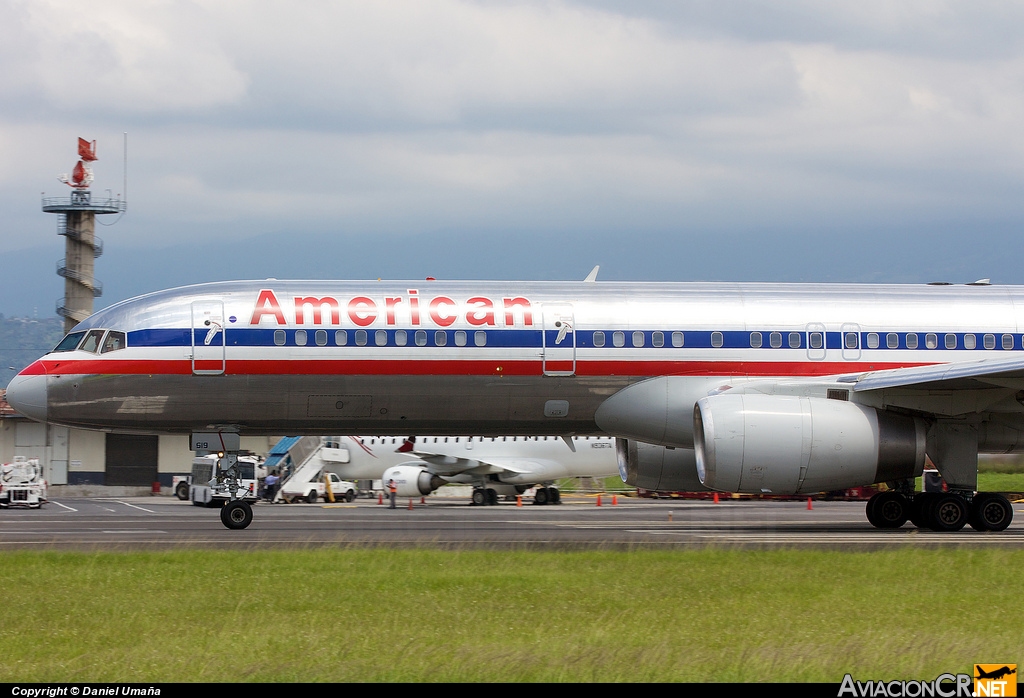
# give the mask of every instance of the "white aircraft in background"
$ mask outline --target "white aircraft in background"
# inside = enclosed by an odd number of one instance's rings
[[[445,483],[471,484],[473,488],[472,500],[474,505],[497,504],[499,496],[522,494],[535,485],[534,504],[557,504],[560,500],[559,489],[552,485],[560,479],[586,477],[600,478],[618,475],[614,438],[595,436],[578,436],[565,439],[552,436],[513,436],[491,437],[427,436],[415,437],[379,436],[348,436],[344,437],[328,437],[297,466],[293,478],[299,481],[307,481],[319,472],[332,472],[347,480],[369,479],[395,482],[399,498],[427,496]],[[309,451],[299,443],[299,452]]]
[[[977,492],[977,454],[1024,451],[1024,286],[936,285],[672,283],[596,283],[594,271],[584,282],[231,281],[167,290],[124,301],[94,314],[10,382],[6,399],[20,414],[63,426],[116,432],[190,434],[196,452],[225,451],[224,488],[240,492],[234,462],[242,434],[427,434],[615,436],[621,473],[628,484],[653,490],[681,490],[693,479],[717,491],[784,494],[812,493],[884,482],[892,486],[867,502],[867,519],[878,528],[898,528],[908,521],[939,531],[1004,530],[1012,521],[1013,508],[1002,494]],[[928,456],[950,489],[943,493],[916,493],[914,481]],[[221,511],[223,524],[236,530],[250,525],[253,511],[245,501],[233,501]],[[849,259],[821,259],[821,265],[850,265]]]

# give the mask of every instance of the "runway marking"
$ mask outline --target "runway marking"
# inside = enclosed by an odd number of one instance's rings
[[[56,505],[73,512],[78,512],[78,509],[73,508],[60,503],[60,502],[50,500],[49,499],[50,503],[56,504]]]
[[[123,505],[151,513],[156,513],[155,511],[148,509],[135,505],[119,500],[112,500],[118,503],[123,504]]]
[[[156,533],[165,534],[168,532],[161,530],[144,529],[140,530],[126,529],[117,529],[115,530],[102,530],[101,532],[105,534],[145,534]]]

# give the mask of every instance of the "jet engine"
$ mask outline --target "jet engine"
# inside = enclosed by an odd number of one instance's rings
[[[716,491],[787,494],[819,492],[919,476],[922,472],[925,458],[926,424],[919,418],[885,411],[841,400],[757,394],[716,394],[700,399],[694,407],[694,434],[696,469],[702,483]]]
[[[397,496],[404,497],[417,497],[424,496],[429,494],[445,483],[445,480],[421,466],[414,464],[406,464],[392,467],[384,471],[382,478],[383,487],[387,490],[389,480],[394,480],[397,490]]]
[[[709,491],[698,479],[694,450],[683,448],[669,448],[628,439],[617,438],[615,442],[617,459],[620,477],[626,484],[652,491]]]

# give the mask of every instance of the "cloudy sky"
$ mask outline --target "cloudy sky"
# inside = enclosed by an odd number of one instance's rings
[[[67,196],[57,176],[74,168],[77,136],[99,141],[93,195],[122,194],[122,133],[128,132],[128,214],[98,231],[107,249],[96,268],[106,291],[97,306],[166,286],[232,277],[580,279],[597,263],[603,279],[954,282],[1024,283],[1024,2],[785,1],[473,2],[469,0],[340,2],[106,0],[100,3],[0,0],[0,257],[5,281],[0,314],[49,316],[64,287],[53,271],[64,250],[54,216],[39,212],[40,194]]]

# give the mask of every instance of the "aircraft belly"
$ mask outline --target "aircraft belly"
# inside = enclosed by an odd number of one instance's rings
[[[77,376],[51,376],[48,389],[50,422],[69,426],[117,431],[182,433],[214,426],[234,427],[244,434],[355,434],[378,433],[419,434],[444,432],[483,435],[598,433],[593,414],[608,394],[632,382],[626,376],[616,379],[575,377],[517,376],[506,385],[492,376],[359,376],[231,375]],[[569,402],[565,416],[552,416],[548,406],[551,400]]]

